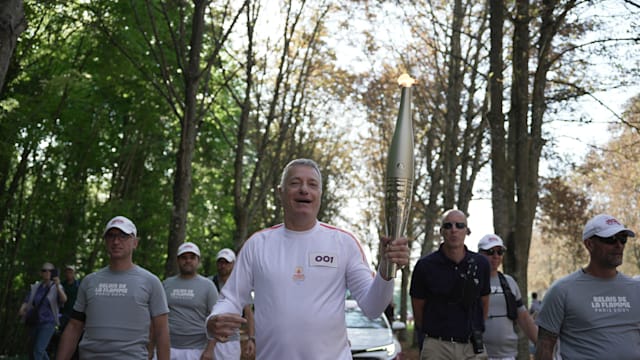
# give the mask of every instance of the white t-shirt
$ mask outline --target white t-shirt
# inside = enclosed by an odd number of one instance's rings
[[[392,300],[394,281],[386,281],[372,271],[358,241],[352,234],[318,221],[311,230],[300,232],[288,230],[281,224],[256,233],[244,244],[230,277],[221,292],[221,297],[210,316],[223,313],[241,314],[242,308],[251,302],[251,290],[255,293],[256,354],[258,359],[286,359],[290,360],[325,359],[330,360],[351,359],[345,324],[345,298],[347,288],[366,314],[371,317],[378,317]]]

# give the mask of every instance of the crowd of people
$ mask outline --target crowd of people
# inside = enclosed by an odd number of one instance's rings
[[[246,331],[245,355],[262,359],[352,359],[344,319],[345,296],[348,292],[368,317],[379,317],[393,302],[394,278],[371,269],[358,240],[351,233],[318,220],[323,188],[322,174],[315,161],[297,158],[284,168],[278,190],[283,210],[283,223],[255,232],[243,245],[238,254],[225,247],[216,256],[217,275],[208,278],[199,274],[202,253],[196,243],[184,242],[177,251],[178,274],[163,281],[132,261],[139,239],[135,224],[123,215],[112,218],[104,228],[103,239],[109,258],[108,266],[77,281],[74,266],[65,265],[63,282],[52,263],[42,264],[41,281],[33,284],[18,313],[29,323],[30,345],[33,359],[47,359],[47,345],[58,327],[62,332],[56,349],[57,359],[175,359],[180,360],[241,359],[240,330]],[[464,243],[470,233],[465,212],[452,208],[444,213],[438,228],[443,241],[435,251],[419,259],[412,272],[409,292],[413,309],[415,331],[422,359],[515,359],[518,355],[518,327],[530,341],[535,359],[640,359],[640,282],[619,272],[628,238],[636,235],[612,216],[600,213],[585,224],[582,241],[589,254],[589,264],[552,284],[541,302],[535,292],[528,310],[516,279],[499,271],[507,247],[499,235],[487,234],[478,242],[478,252],[470,251]],[[410,264],[407,238],[391,239],[381,235],[381,270],[391,261],[400,268]]]
[[[283,171],[278,191],[283,207],[283,224],[259,231],[246,241],[238,256],[230,249],[221,249],[217,256],[217,275],[209,279],[198,274],[201,254],[197,244],[184,242],[177,251],[178,274],[161,282],[157,276],[133,262],[133,254],[139,243],[137,228],[131,220],[123,216],[117,216],[108,221],[102,234],[109,259],[108,266],[86,276],[78,283],[71,280],[69,293],[77,294],[75,301],[67,301],[65,290],[58,277],[52,277],[53,264],[43,266],[43,281],[35,284],[20,310],[22,317],[36,309],[43,315],[45,307],[49,311],[33,329],[37,345],[33,345],[33,358],[49,359],[44,349],[60,319],[64,328],[57,346],[56,359],[67,360],[77,356],[81,359],[240,359],[239,332],[244,325],[248,336],[246,355],[267,359],[308,359],[312,358],[351,359],[344,318],[345,297],[348,291],[368,316],[379,317],[392,301],[394,279],[371,269],[358,240],[350,233],[318,220],[323,184],[320,170],[314,160],[298,159],[289,163]],[[390,262],[402,267],[410,263],[407,238],[395,239],[381,237],[380,269]],[[59,317],[57,312],[66,305],[70,312]],[[309,314],[323,314],[318,317]]]
[[[585,224],[582,236],[583,243],[590,257],[587,266],[554,282],[541,302],[537,293],[532,293],[531,308],[527,310],[517,283],[512,277],[499,271],[506,248],[502,239],[496,234],[487,234],[478,242],[478,254],[468,250],[464,243],[465,237],[470,234],[465,214],[457,209],[444,212],[439,231],[444,240],[435,252],[421,258],[415,266],[411,281],[410,293],[413,307],[416,335],[421,348],[421,360],[434,359],[476,359],[509,360],[518,357],[518,326],[530,342],[535,360],[580,359],[640,359],[640,281],[625,275],[616,269],[622,264],[625,246],[629,237],[635,237],[635,233],[612,216],[605,214],[596,215]]]
[[[137,245],[137,231],[133,222],[123,216],[118,216],[109,221],[103,234],[110,258],[109,266],[80,280],[76,279],[74,265],[66,265],[64,269],[64,280],[60,280],[52,263],[44,263],[41,271],[42,281],[35,283],[19,311],[19,315],[26,319],[27,313],[38,312],[38,323],[29,325],[29,337],[30,359],[48,359],[51,352],[61,359],[78,359],[82,347],[82,359],[148,358],[149,354],[155,359],[167,358],[171,353],[171,359],[241,359],[239,333],[230,342],[218,344],[214,351],[215,340],[207,338],[204,328],[204,321],[218,299],[221,288],[229,277],[235,261],[235,253],[230,249],[222,249],[217,256],[218,274],[208,279],[198,273],[201,260],[200,248],[192,242],[181,243],[177,253],[178,274],[163,281],[161,287],[157,277],[131,262],[133,251]],[[249,340],[255,340],[251,305],[244,309],[249,320],[248,332]],[[251,341],[246,347],[246,356],[253,356],[256,346]],[[54,333],[63,335],[61,339],[55,339]]]

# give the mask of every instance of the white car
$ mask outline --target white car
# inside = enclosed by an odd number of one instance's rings
[[[393,330],[400,330],[406,328],[402,322],[394,322],[393,329],[389,324],[389,322],[384,314],[374,320],[370,320],[361,310],[355,301],[348,299],[345,305],[345,313],[347,329],[347,333],[350,344],[353,359],[381,360],[401,360],[401,345],[394,335]]]

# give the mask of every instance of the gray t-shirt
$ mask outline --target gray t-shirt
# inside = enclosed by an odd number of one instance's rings
[[[204,323],[206,318],[215,304],[218,298],[218,293],[212,281],[202,276],[198,275],[191,279],[184,279],[178,276],[168,278],[163,283],[170,311],[169,316],[169,322],[171,345],[172,348],[181,349],[204,349],[206,345],[207,339],[204,329]]]
[[[506,300],[498,276],[491,276],[490,283],[491,291],[489,301],[489,309],[488,318],[485,322],[485,330],[483,338],[487,352],[490,357],[500,358],[513,357],[517,356],[518,337],[514,327],[514,321],[507,317],[507,313]],[[504,274],[508,284],[517,301],[521,299],[521,292],[516,282],[510,275]],[[524,305],[518,308],[518,311],[527,311]]]
[[[148,352],[146,346],[149,340],[149,330],[152,318],[169,312],[165,295],[160,281],[157,276],[137,265],[126,271],[112,271],[107,267],[85,277],[80,285],[74,310],[86,314],[85,331],[79,346],[79,354],[81,359],[148,359]]]
[[[613,279],[603,279],[594,277],[579,270],[555,282],[545,295],[541,310],[536,320],[539,326],[553,333],[559,334],[560,352],[563,359],[610,359],[623,360],[640,359],[640,283],[619,272]]]

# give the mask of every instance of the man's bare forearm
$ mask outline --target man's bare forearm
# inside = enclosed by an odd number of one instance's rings
[[[538,327],[538,340],[536,346],[535,360],[552,360],[555,346],[557,342],[558,335],[547,330],[542,327]]]

